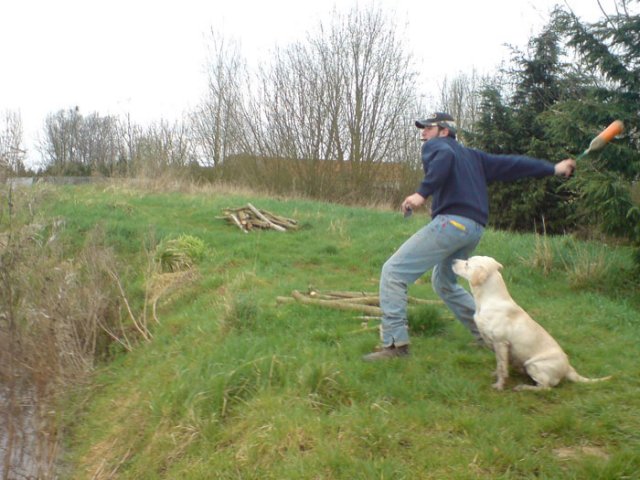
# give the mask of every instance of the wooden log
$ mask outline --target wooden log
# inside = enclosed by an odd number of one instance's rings
[[[278,231],[285,232],[287,232],[285,228],[272,222],[266,217],[256,208],[250,203],[246,204],[256,216],[262,220],[268,223],[271,227],[272,228]]]
[[[241,224],[240,220],[234,214],[230,214],[229,216],[233,221],[244,233],[248,233],[248,232],[245,227]]]
[[[359,304],[366,305],[379,306],[379,296],[364,296],[362,297],[352,297],[348,298],[334,297],[330,300],[335,302],[339,301],[352,304]]]
[[[375,293],[370,293],[362,291],[329,291],[324,294],[336,297],[348,298],[365,297],[375,296]]]
[[[288,230],[293,229],[298,229],[298,226],[294,224],[289,223],[280,221],[276,219],[269,217],[271,221],[275,224],[280,226]]]
[[[297,302],[297,300],[291,297],[277,296],[276,299],[277,303],[293,303]]]
[[[254,227],[265,229],[270,229],[271,227],[272,226],[268,223],[257,219],[252,219],[248,221],[246,222],[250,224]]]
[[[364,315],[355,318],[371,320],[380,320],[382,316],[382,310],[378,307],[358,303],[359,298],[348,297],[345,299],[329,299],[313,297],[303,294],[296,290],[294,290],[291,297],[280,296],[276,297],[277,304],[288,303],[293,303],[297,302],[335,309],[362,312]],[[430,304],[443,304],[443,302],[436,300],[422,300],[422,302],[427,302]],[[453,319],[453,315],[445,315],[444,318]]]
[[[333,302],[343,302],[355,304],[368,305],[378,306],[379,304],[377,297],[348,298],[336,297],[325,295],[314,295],[312,294],[307,296],[312,299],[323,300]]]
[[[341,301],[313,299],[302,294],[295,289],[292,293],[293,298],[302,303],[321,306],[335,309],[344,310],[357,311],[365,313],[369,315],[382,316],[381,308],[372,306],[355,304],[353,303]]]
[[[368,298],[379,298],[377,294],[360,291],[329,291],[321,294],[320,292],[316,292],[317,295],[322,295],[332,297],[345,299]],[[408,303],[413,304],[422,304],[426,305],[439,304],[443,304],[442,300],[436,299],[435,300],[429,299],[422,299],[410,296],[408,296]]]
[[[307,295],[312,298],[317,299],[330,300],[334,300],[338,299],[337,297],[333,297],[329,295],[324,294],[313,291],[310,291]]]
[[[264,210],[260,210],[250,203],[246,206],[237,208],[227,208],[223,209],[224,216],[216,218],[226,219],[229,223],[233,223],[242,225],[245,232],[254,228],[268,229],[272,229],[283,232],[292,229],[297,229],[298,227],[296,220],[278,216]]]
[[[265,216],[269,217],[274,223],[280,224],[285,227],[289,226],[296,229],[298,224],[297,220],[284,217],[274,214],[268,211],[263,209],[262,212]]]
[[[374,296],[349,297],[343,296],[336,296],[328,294],[321,293],[317,291],[311,291],[307,294],[310,298],[331,301],[342,301],[357,304],[373,305],[375,306],[379,305],[379,297],[374,295]]]
[[[290,218],[271,213],[271,212],[263,210],[266,213],[272,217],[277,220],[296,225],[298,222],[297,220]]]

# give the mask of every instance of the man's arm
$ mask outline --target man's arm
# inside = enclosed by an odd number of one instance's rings
[[[489,154],[485,152],[479,152],[483,159],[483,161],[487,182],[500,181],[511,181],[523,178],[530,177],[539,178],[547,176],[555,175],[567,177],[572,175],[576,166],[575,160],[571,159],[566,159],[554,165],[554,164],[548,161],[522,155],[501,155]]]
[[[576,160],[569,158],[556,163],[554,167],[555,175],[559,176],[570,177],[574,172],[576,168]]]
[[[447,148],[438,148],[429,152],[425,151],[424,155],[428,157],[426,163],[423,155],[423,165],[429,165],[425,172],[425,176],[417,190],[418,194],[425,199],[430,196],[442,186],[448,177],[452,168],[454,161],[453,152]]]
[[[402,211],[405,215],[409,210],[414,210],[424,204],[427,199],[418,193],[415,193],[407,197],[406,197],[401,206],[402,207]]]
[[[425,204],[427,198],[443,184],[450,172],[453,161],[452,152],[447,148],[430,148],[433,144],[427,146],[423,151],[423,164],[429,164],[425,172],[425,176],[417,192],[405,198],[401,205],[402,211],[405,215],[411,210],[413,210]]]

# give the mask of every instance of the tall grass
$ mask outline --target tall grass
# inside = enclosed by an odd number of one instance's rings
[[[99,223],[82,230],[81,239],[75,231],[70,239],[66,217],[48,217],[41,215],[42,205],[56,196],[52,189],[13,190],[2,191],[3,207],[1,218],[0,273],[0,401],[3,407],[0,422],[0,465],[4,478],[56,478],[55,470],[61,436],[56,412],[60,398],[69,388],[85,382],[97,363],[114,357],[121,350],[132,351],[139,341],[151,339],[146,311],[147,302],[155,307],[159,297],[176,282],[166,281],[160,286],[151,272],[147,272],[152,298],[150,302],[144,301],[139,313],[130,302],[124,286],[127,267],[119,261],[112,247],[106,244],[105,232]],[[138,261],[128,266],[140,266]]]
[[[126,268],[120,270],[120,279],[134,314],[149,302],[147,266],[157,246],[185,234],[201,240],[206,251],[190,269],[189,280],[179,283],[156,303],[157,322],[148,323],[150,339],[127,352],[112,340],[110,361],[98,364],[89,383],[70,397],[60,417],[68,432],[65,448],[65,478],[186,479],[557,478],[632,478],[640,468],[637,452],[640,447],[635,347],[639,339],[637,281],[625,267],[631,253],[623,247],[600,248],[565,237],[541,238],[488,231],[475,252],[496,257],[505,267],[503,273],[513,297],[557,338],[580,373],[588,376],[615,375],[607,384],[581,385],[566,383],[547,393],[494,392],[491,388],[494,359],[491,351],[469,346],[471,338],[442,305],[411,311],[412,355],[407,359],[380,364],[361,363],[360,357],[379,343],[378,332],[355,314],[294,303],[278,304],[275,299],[296,289],[376,291],[380,267],[396,248],[428,219],[419,212],[407,221],[393,211],[346,207],[300,199],[275,199],[242,192],[190,189],[184,192],[114,187],[60,188],[47,204],[47,218],[63,219],[68,258],[81,249],[86,235],[100,225],[105,245]],[[253,232],[247,235],[215,218],[222,209],[247,203],[299,220],[303,227],[295,232]],[[593,253],[615,267],[604,276],[616,286],[594,282],[572,285],[572,266]],[[427,277],[410,288],[411,296],[436,299]],[[544,264],[531,263],[540,240],[547,242]]]

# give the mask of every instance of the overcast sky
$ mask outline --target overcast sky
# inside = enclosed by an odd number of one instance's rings
[[[25,130],[25,143],[32,156],[35,137],[41,132],[46,115],[79,105],[80,112],[121,115],[129,113],[134,121],[144,124],[161,118],[174,120],[193,107],[203,96],[206,80],[205,68],[207,40],[212,29],[239,41],[250,65],[269,57],[274,48],[304,39],[307,32],[314,31],[320,20],[327,20],[333,7],[343,12],[358,3],[361,8],[374,5],[390,13],[396,21],[399,34],[413,54],[424,85],[437,87],[437,82],[462,72],[469,73],[474,68],[483,74],[492,71],[510,55],[505,44],[521,47],[545,24],[554,5],[565,0],[464,0],[442,1],[378,0],[374,1],[340,0],[108,0],[3,0],[0,6],[0,113],[8,110],[20,112]],[[597,0],[566,0],[577,14],[589,22],[601,17]],[[606,6],[614,0],[601,0]]]

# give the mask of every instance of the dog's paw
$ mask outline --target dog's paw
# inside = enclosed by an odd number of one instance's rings
[[[492,385],[493,388],[499,391],[502,391],[504,388],[504,382],[498,381]]]

